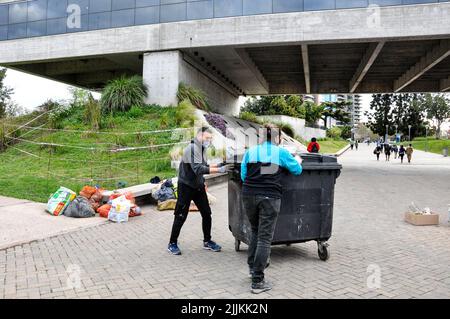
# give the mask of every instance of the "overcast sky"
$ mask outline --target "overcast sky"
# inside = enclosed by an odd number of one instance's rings
[[[40,105],[48,99],[59,100],[70,99],[69,86],[55,81],[50,80],[20,72],[14,70],[8,69],[6,79],[5,81],[6,85],[14,89],[14,95],[12,96],[13,100],[26,109],[30,110]],[[363,95],[362,119],[365,121],[364,111],[369,109],[370,95]]]

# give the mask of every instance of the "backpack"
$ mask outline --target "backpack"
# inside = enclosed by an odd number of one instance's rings
[[[315,142],[312,146],[311,154],[312,153],[318,153],[318,151],[319,151],[316,143]]]

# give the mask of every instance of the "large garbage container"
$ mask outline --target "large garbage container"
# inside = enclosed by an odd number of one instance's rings
[[[334,195],[334,189],[336,180],[340,174],[342,166],[337,163],[337,158],[333,156],[326,156],[318,154],[305,153],[300,155],[303,160],[303,173],[299,176],[295,176],[286,171],[282,181],[283,193],[280,213],[277,222],[272,245],[290,244],[311,241],[318,241],[318,252],[320,259],[326,261],[329,257],[328,241],[331,236],[332,230]],[[251,227],[245,212],[242,199],[242,182],[240,176],[240,164],[236,164],[234,171],[230,174],[228,183],[229,201],[229,228],[235,238],[235,248],[238,252],[241,242],[248,245],[251,237]]]

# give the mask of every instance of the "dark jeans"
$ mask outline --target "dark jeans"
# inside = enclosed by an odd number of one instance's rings
[[[261,282],[264,278],[264,270],[267,264],[271,250],[271,244],[273,237],[277,219],[281,208],[281,199],[271,198],[257,195],[255,196],[244,196],[243,201],[246,212],[251,225],[252,233],[248,251],[248,264],[253,273],[252,279],[253,283]]]
[[[211,240],[211,230],[212,224],[211,211],[206,191],[204,185],[202,188],[196,189],[190,187],[184,184],[180,183],[178,185],[178,198],[175,209],[174,216],[174,220],[170,239],[170,243],[177,243],[178,238],[182,227],[186,220],[189,212],[191,201],[194,201],[202,216],[202,226],[204,237],[204,241],[206,242]]]

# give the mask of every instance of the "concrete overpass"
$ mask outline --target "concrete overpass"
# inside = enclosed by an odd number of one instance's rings
[[[151,90],[147,102],[168,105],[176,103],[176,89],[180,81],[199,87],[206,92],[215,108],[227,113],[236,113],[237,97],[243,95],[340,93],[415,92],[438,92],[450,90],[450,2],[427,0],[158,0],[41,0],[15,2],[0,0],[0,20],[0,65],[63,82],[92,89],[101,89],[107,81],[122,74],[141,74]]]

